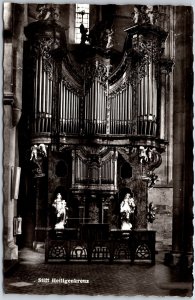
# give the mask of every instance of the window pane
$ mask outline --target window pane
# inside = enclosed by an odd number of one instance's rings
[[[84,12],[89,13],[89,4],[76,4],[76,12],[86,11]]]
[[[80,25],[83,24],[85,28],[89,30],[89,4],[76,4],[75,19],[75,43],[80,43],[81,41]]]

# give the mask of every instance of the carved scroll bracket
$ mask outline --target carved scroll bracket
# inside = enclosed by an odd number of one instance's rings
[[[159,167],[162,161],[161,155],[158,150],[154,147],[146,146],[131,146],[129,147],[119,147],[118,151],[126,161],[130,163],[134,170],[134,176],[138,176],[142,178],[142,180],[143,180],[147,181],[148,185],[149,188],[153,187],[156,182],[158,178],[158,176],[153,172],[154,170],[155,169]]]
[[[106,58],[98,54],[96,54],[91,58],[86,60],[85,62],[81,67],[81,71],[83,78],[84,83],[85,81],[86,91],[95,79],[96,79],[104,86],[105,90],[107,89],[107,85],[108,79],[110,75],[112,70],[112,66],[110,62],[110,58]]]

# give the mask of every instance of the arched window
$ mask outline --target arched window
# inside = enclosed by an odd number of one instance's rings
[[[81,41],[80,25],[83,24],[86,29],[89,30],[89,4],[76,4],[75,17],[75,43],[80,43]]]

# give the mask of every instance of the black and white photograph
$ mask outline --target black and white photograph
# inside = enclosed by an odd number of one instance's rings
[[[194,179],[193,170],[193,36],[194,14],[192,5],[158,4],[129,2],[124,4],[96,2],[91,3],[67,2],[23,2],[1,2],[3,23],[3,54],[2,67],[3,79],[2,92],[3,98],[2,117],[3,206],[2,210],[3,226],[3,294],[101,296],[134,296],[193,297],[193,183]]]

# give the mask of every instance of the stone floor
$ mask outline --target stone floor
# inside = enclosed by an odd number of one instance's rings
[[[138,295],[151,296],[183,296],[192,297],[192,282],[175,267],[171,268],[163,264],[163,253],[158,254],[156,258],[156,264],[152,266],[149,264],[139,264],[129,265],[128,263],[112,264],[94,263],[90,264],[82,263],[73,263],[69,264],[61,263],[53,263],[45,264],[44,259],[44,253],[35,252],[27,248],[20,251],[20,262],[13,272],[4,277],[4,293],[9,294],[27,294],[46,295],[50,294],[69,295],[73,294],[80,295],[107,295],[130,296]]]

